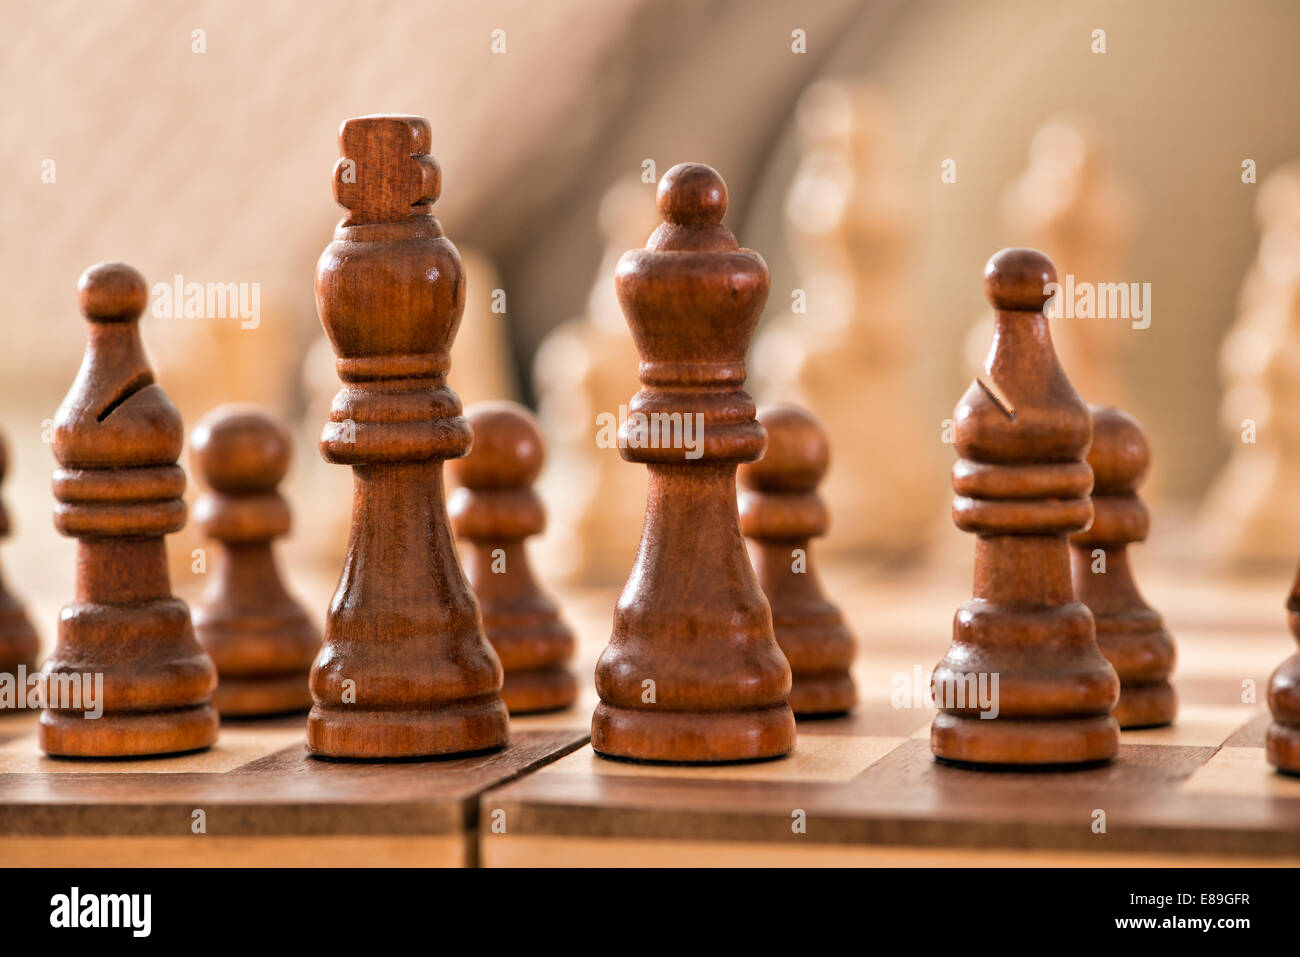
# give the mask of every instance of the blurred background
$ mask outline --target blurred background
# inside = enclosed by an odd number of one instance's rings
[[[75,376],[86,334],[73,297],[79,273],[97,260],[128,260],[152,282],[257,284],[258,317],[146,314],[141,329],[158,377],[190,425],[220,401],[260,401],[288,420],[299,446],[287,489],[298,515],[291,555],[339,568],[349,506],[348,470],[323,465],[314,446],[338,380],[315,313],[313,267],[340,214],[329,192],[340,120],[370,112],[411,112],[431,119],[444,190],[435,211],[466,260],[471,298],[453,356],[451,384],[466,401],[512,396],[537,409],[548,438],[546,573],[581,580],[620,580],[630,566],[641,519],[643,471],[595,445],[595,415],[616,412],[636,390],[636,359],[612,290],[613,262],[655,227],[654,181],[676,162],[695,159],[716,166],[730,185],[729,226],[771,265],[771,297],[751,353],[751,390],[761,402],[791,399],[812,406],[832,435],[830,551],[912,557],[951,532],[945,423],[989,343],[980,276],[988,255],[1004,245],[1040,246],[1079,281],[1151,284],[1148,329],[1121,319],[1057,319],[1054,334],[1069,375],[1086,400],[1123,405],[1146,425],[1156,462],[1145,493],[1186,532],[1187,554],[1228,566],[1293,563],[1300,539],[1300,446],[1281,414],[1300,385],[1300,196],[1299,5],[1280,0],[1030,3],[1017,0],[554,0],[530,2],[114,2],[5,0],[0,81],[0,222],[7,240],[0,262],[0,425],[12,449],[4,494],[16,527],[3,559],[15,591],[68,600],[73,546],[52,530],[47,423]],[[197,541],[189,528],[172,542],[173,562],[183,575]]]

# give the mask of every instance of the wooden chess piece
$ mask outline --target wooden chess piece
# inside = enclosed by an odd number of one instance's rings
[[[955,408],[956,448],[961,457],[953,468],[954,524],[977,535],[973,599],[957,609],[951,649],[934,671],[931,686],[940,710],[931,728],[931,749],[939,759],[962,764],[1031,766],[1072,765],[1108,760],[1117,754],[1120,728],[1110,713],[1120,692],[1117,674],[1098,649],[1091,611],[1073,596],[1066,536],[1087,528],[1092,518],[1092,471],[1085,459],[1092,432],[1091,416],[1057,361],[1043,309],[1057,272],[1048,258],[1034,249],[1003,249],[987,262],[984,291],[995,312],[994,338],[982,378],[973,383]]]
[[[649,480],[644,526],[634,568],[618,604],[610,641],[597,664],[596,683],[601,700],[592,719],[592,747],[603,756],[653,761],[704,763],[772,758],[788,753],[795,745],[794,717],[787,703],[791,671],[775,640],[768,603],[760,590],[740,533],[735,481],[737,464],[761,458],[767,439],[744,388],[744,356],[770,285],[766,264],[756,252],[741,248],[722,221],[727,208],[727,188],[716,170],[701,164],[678,164],[660,182],[656,201],[665,221],[642,248],[625,253],[615,274],[618,293],[639,352],[642,389],[632,400],[619,439],[623,458],[647,465]]]
[[[46,698],[40,721],[40,745],[49,755],[119,757],[191,751],[211,746],[218,733],[218,715],[211,702],[217,679],[214,664],[195,639],[188,607],[171,593],[164,536],[183,527],[185,474],[177,464],[184,435],[178,409],[155,382],[140,340],[138,320],[148,301],[145,279],[124,263],[99,263],[83,273],[78,286],[79,305],[89,324],[89,341],[78,376],[55,416],[54,452],[61,467],[54,472],[55,528],[78,539],[75,601],[62,609],[56,645],[43,667],[42,676]],[[76,701],[53,701],[54,689],[102,675],[102,715],[92,719]]]
[[[343,387],[335,399],[319,445],[327,462],[352,466],[355,483],[351,532],[341,579],[327,616],[323,646],[309,679],[314,702],[308,721],[308,747],[317,756],[360,759],[432,756],[499,748],[508,742],[508,716],[500,695],[503,668],[483,633],[478,606],[461,568],[446,515],[442,462],[466,454],[472,437],[457,396],[447,385],[451,346],[465,303],[465,283],[458,254],[431,211],[440,191],[440,168],[429,152],[432,131],[425,118],[378,114],[344,121],[338,133],[342,157],[335,168],[334,197],[348,212],[317,264],[316,291],[321,320],[336,352]]]
[[[839,609],[824,596],[811,553],[810,539],[824,535],[829,527],[829,513],[817,489],[830,464],[829,442],[819,422],[807,410],[788,404],[761,408],[756,417],[768,434],[768,450],[758,462],[740,467],[740,482],[747,490],[739,499],[742,532],[754,543],[752,553],[759,581],[770,603],[776,640],[790,663],[793,677],[789,703],[797,718],[845,713],[856,703],[856,692],[850,671],[856,648]]]
[[[1071,567],[1075,594],[1094,614],[1098,647],[1120,677],[1120,696],[1112,714],[1122,729],[1160,726],[1172,723],[1178,710],[1175,692],[1168,679],[1174,667],[1175,647],[1159,613],[1145,602],[1136,585],[1128,559],[1127,545],[1147,539],[1150,513],[1136,492],[1150,464],[1150,447],[1139,423],[1125,412],[1112,407],[1091,406],[1093,438],[1087,460],[1095,475],[1092,495],[1094,518],[1089,529],[1071,536]]]
[[[192,616],[197,637],[217,665],[219,681],[214,703],[223,716],[257,716],[305,710],[312,704],[307,678],[321,640],[302,607],[284,589],[272,550],[272,539],[288,534],[291,523],[290,507],[277,488],[289,468],[292,442],[285,425],[254,405],[222,405],[206,414],[191,434],[192,462],[209,489],[196,502],[194,518],[204,535],[220,543],[216,569]]]
[[[472,546],[467,572],[481,608],[485,633],[500,659],[504,670],[502,697],[511,715],[561,709],[573,703],[577,696],[577,684],[567,665],[575,652],[575,636],[561,619],[554,601],[541,591],[534,577],[525,548],[525,540],[544,531],[546,516],[541,500],[532,487],[542,468],[544,452],[540,427],[530,412],[511,401],[483,402],[465,409],[474,436],[470,454],[451,463],[451,470],[460,485],[452,494],[449,507],[454,532]]]
[[[1300,652],[1285,660],[1270,677],[1268,692],[1268,703],[1272,718],[1266,733],[1266,755],[1269,762],[1280,771],[1289,774],[1300,775]],[[1289,628],[1296,639],[1300,641],[1300,572],[1298,572],[1286,604]]]
[[[37,634],[21,603],[6,587],[0,577],[0,673],[15,676],[20,666],[30,672],[35,672],[39,643]],[[8,512],[0,501],[0,540],[8,536],[10,531]],[[0,436],[0,483],[7,473],[7,451],[5,442]],[[0,711],[5,708],[0,703]]]

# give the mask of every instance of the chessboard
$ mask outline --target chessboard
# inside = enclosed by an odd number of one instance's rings
[[[946,649],[954,608],[969,595],[969,561],[956,547],[922,566],[894,569],[844,559],[822,563],[826,591],[840,603],[858,640],[858,707],[846,718],[799,722],[797,750],[786,759],[700,768],[639,764],[597,758],[586,742],[595,695],[590,676],[608,634],[617,590],[553,589],[581,640],[576,668],[584,695],[572,709],[512,720],[510,747],[494,753],[428,761],[351,763],[316,760],[305,753],[303,717],[224,723],[216,746],[204,753],[143,760],[74,760],[43,757],[36,745],[32,713],[0,719],[0,865],[136,865],[680,866],[699,865],[1247,865],[1300,863],[1300,780],[1277,775],[1263,760],[1266,678],[1292,647],[1282,607],[1290,576],[1219,579],[1181,563],[1173,546],[1133,557],[1146,598],[1163,612],[1178,645],[1179,720],[1170,728],[1124,732],[1119,758],[1110,764],[1085,770],[1020,773],[977,771],[937,764],[930,754],[924,689],[930,670]],[[328,581],[298,577],[299,592],[314,602],[328,593]]]

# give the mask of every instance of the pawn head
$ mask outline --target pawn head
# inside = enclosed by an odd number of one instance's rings
[[[1005,248],[994,254],[986,265],[984,273],[984,290],[989,303],[998,311],[1041,311],[1051,294],[1045,287],[1057,281],[1057,272],[1051,260],[1039,250],[1024,248]]]
[[[1094,494],[1129,494],[1137,490],[1150,464],[1150,446],[1140,424],[1129,414],[1116,407],[1089,406],[1093,422],[1093,440],[1087,459],[1094,472]]]
[[[255,405],[227,404],[212,409],[197,423],[191,436],[191,452],[195,468],[210,487],[220,492],[235,493],[269,492],[274,491],[287,472],[291,456],[290,436],[285,426],[268,412]]]
[[[768,434],[767,449],[762,459],[755,463],[741,467],[741,480],[747,487],[762,491],[810,492],[816,489],[826,472],[829,464],[829,444],[823,427],[809,411],[791,404],[779,404],[758,410],[757,418]]]
[[[660,180],[657,195],[658,210],[665,221],[677,226],[711,226],[721,224],[728,207],[728,193],[726,185],[720,174],[710,166],[700,163],[681,163],[671,168]]]
[[[84,316],[92,322],[135,321],[147,306],[148,290],[144,277],[133,266],[120,262],[101,262],[86,269],[79,279],[77,289],[78,305]]]
[[[470,489],[520,489],[530,487],[539,475],[544,459],[543,439],[537,421],[531,412],[516,403],[504,401],[495,401],[474,404],[464,413],[473,431],[473,444],[467,456],[450,462],[453,473],[461,484]]]

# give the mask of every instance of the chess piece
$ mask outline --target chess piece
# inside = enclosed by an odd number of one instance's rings
[[[215,572],[192,616],[197,637],[217,665],[219,684],[213,701],[222,716],[258,716],[304,710],[312,704],[307,679],[321,640],[301,606],[285,590],[271,549],[272,539],[288,534],[291,518],[288,504],[277,488],[290,463],[290,438],[284,426],[257,406],[224,405],[210,411],[197,425],[191,436],[192,462],[208,488],[196,503],[194,520],[206,536],[220,543]]]
[[[1225,387],[1219,418],[1232,447],[1228,461],[1212,483],[1200,507],[1197,524],[1198,554],[1220,569],[1272,571],[1294,562],[1295,544],[1300,535],[1300,498],[1294,494],[1300,483],[1300,421],[1293,412],[1300,400],[1300,162],[1281,167],[1260,184],[1256,210],[1261,234],[1258,254],[1242,284],[1235,322],[1221,345],[1220,364]]]
[[[1266,734],[1266,753],[1269,763],[1284,773],[1300,775],[1300,652],[1285,660],[1271,676],[1268,691],[1268,701],[1272,719]],[[1298,572],[1286,604],[1289,628],[1296,639],[1300,641],[1300,572]]]
[[[727,188],[716,170],[701,164],[678,164],[665,174],[658,187],[658,207],[665,221],[642,248],[625,253],[615,274],[618,294],[640,354],[641,391],[631,400],[629,417],[619,436],[623,458],[647,465],[649,483],[644,527],[634,569],[618,603],[610,641],[597,664],[596,683],[601,700],[592,719],[592,747],[603,756],[654,761],[702,763],[770,758],[787,754],[795,744],[794,717],[787,703],[791,671],[774,638],[770,610],[758,584],[740,533],[735,481],[737,464],[760,459],[767,439],[744,390],[744,355],[769,288],[768,269],[757,252],[741,248],[722,222],[727,206]]]
[[[5,586],[4,581],[0,578],[0,674],[15,675],[20,666],[32,673],[35,669],[39,643],[37,634],[20,602]],[[0,501],[0,539],[8,536],[10,530],[8,512]],[[7,469],[7,454],[5,441],[0,436],[0,483],[4,479]]]
[[[558,325],[543,340],[534,361],[534,381],[538,398],[538,416],[551,454],[539,485],[552,514],[548,532],[538,543],[547,568],[560,577],[586,584],[615,584],[625,581],[635,554],[647,484],[645,470],[626,465],[614,443],[597,441],[612,430],[599,428],[602,419],[616,418],[637,386],[637,353],[615,293],[614,274],[624,250],[641,246],[659,223],[651,190],[635,175],[612,185],[602,198],[597,219],[606,248],[583,314]]]
[[[1071,537],[1071,567],[1076,597],[1091,609],[1095,620],[1097,644],[1120,678],[1120,697],[1112,714],[1122,729],[1168,725],[1174,720],[1178,702],[1169,678],[1174,666],[1175,647],[1159,613],[1145,602],[1135,583],[1128,560],[1127,545],[1147,539],[1150,515],[1136,492],[1150,464],[1149,444],[1138,422],[1122,411],[1111,407],[1091,406],[1093,438],[1087,460],[1095,475],[1092,494],[1094,517],[1091,527]]]
[[[1008,231],[1047,253],[1059,268],[1063,284],[1072,275],[1071,289],[1084,288],[1081,284],[1119,283],[1134,231],[1137,204],[1132,184],[1112,168],[1093,128],[1080,119],[1063,115],[1050,118],[1034,134],[1029,149],[1028,167],[1010,183],[1001,200],[1001,214]],[[1119,373],[1124,350],[1132,343],[1130,323],[1118,319],[1075,316],[1058,321],[1053,332],[1057,354],[1078,393],[1095,401],[1123,407],[1131,405]],[[981,368],[993,325],[987,313],[974,325],[966,342],[971,367]]]
[[[896,120],[887,98],[872,84],[822,80],[800,98],[797,119],[801,157],[785,203],[786,229],[805,309],[780,309],[760,326],[751,355],[753,390],[762,401],[793,401],[811,411],[838,440],[837,466],[827,477],[821,490],[836,518],[834,531],[819,548],[892,557],[917,553],[933,534],[944,497],[938,450],[916,401],[921,377],[914,346],[916,327],[910,319],[908,270],[914,217],[897,185],[903,169],[892,143]],[[879,450],[889,449],[890,468],[879,468]]]
[[[461,569],[445,509],[442,461],[466,454],[472,437],[456,394],[446,385],[451,345],[464,307],[465,283],[458,255],[431,211],[440,191],[440,169],[430,153],[431,129],[425,118],[378,114],[344,121],[338,134],[342,157],[335,168],[334,197],[347,211],[317,265],[316,290],[321,321],[336,351],[343,387],[335,399],[319,445],[327,462],[352,466],[355,483],[351,532],[342,576],[326,619],[324,642],[309,679],[314,702],[308,721],[308,747],[317,756],[360,759],[428,756],[479,751],[504,746],[508,737],[507,712],[500,696],[502,665],[484,636],[478,606]]]
[[[500,658],[504,672],[502,696],[511,715],[554,710],[572,705],[577,695],[576,681],[567,667],[576,647],[573,634],[560,618],[555,604],[536,584],[525,549],[525,539],[543,532],[546,519],[542,502],[532,487],[541,469],[544,453],[539,425],[528,410],[512,402],[485,402],[465,409],[474,436],[470,454],[450,464],[459,485],[450,498],[449,509],[455,534],[470,543],[471,555],[466,572],[480,604],[485,634]]]
[[[789,704],[797,717],[814,717],[847,712],[857,700],[850,669],[855,652],[854,639],[845,627],[840,610],[825,597],[811,555],[810,539],[826,534],[830,515],[817,489],[830,463],[829,443],[819,422],[808,412],[791,404],[761,408],[756,418],[768,433],[768,446],[762,460],[740,468],[740,482],[747,490],[739,499],[742,532],[753,542],[753,558],[759,581],[771,607],[775,637],[789,662],[793,676]]]
[[[985,293],[995,312],[994,338],[982,379],[973,383],[955,409],[957,461],[953,471],[955,525],[977,535],[973,599],[957,609],[951,649],[932,674],[932,688],[939,710],[931,729],[931,749],[939,759],[961,764],[1037,766],[1093,763],[1116,756],[1120,731],[1111,713],[1119,692],[1118,677],[1098,648],[1091,611],[1073,595],[1066,537],[1087,527],[1092,519],[1092,470],[1084,459],[1091,439],[1091,417],[1057,361],[1043,309],[1048,297],[1043,287],[1057,278],[1051,261],[1035,249],[1005,249],[992,256],[985,269]]]
[[[217,739],[218,715],[211,702],[217,679],[214,664],[196,641],[188,607],[171,593],[164,538],[185,523],[185,474],[177,463],[184,435],[179,411],[155,381],[139,338],[138,320],[147,303],[146,283],[138,272],[124,263],[99,263],[83,273],[78,286],[79,307],[89,322],[89,341],[78,376],[55,416],[54,451],[60,466],[54,473],[55,528],[77,539],[76,599],[62,610],[56,645],[42,668],[45,702],[40,721],[40,745],[49,755],[121,757],[191,751],[207,747]],[[91,719],[75,700],[54,702],[55,688],[102,675],[102,716]]]

